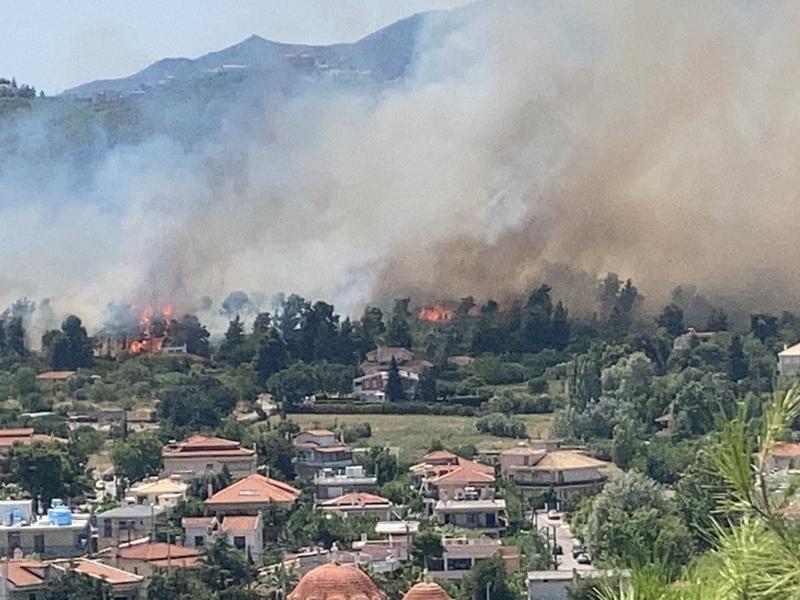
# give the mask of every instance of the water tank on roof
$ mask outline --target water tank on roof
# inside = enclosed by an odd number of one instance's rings
[[[57,526],[67,526],[71,525],[72,519],[72,514],[70,509],[64,506],[60,499],[53,499],[51,506],[48,510],[47,513],[48,522]]]
[[[363,466],[346,466],[345,469],[345,476],[349,478],[353,478],[364,477],[364,471]]]

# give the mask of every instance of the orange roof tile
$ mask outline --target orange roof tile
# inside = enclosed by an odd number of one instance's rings
[[[225,516],[220,529],[224,532],[237,531],[249,531],[256,530],[259,525],[259,516],[232,516]]]
[[[783,442],[775,445],[770,452],[771,456],[786,457],[795,457],[800,456],[800,443],[793,443]]]
[[[83,559],[78,559],[75,565],[74,570],[81,573],[100,579],[114,585],[119,585],[137,583],[143,581],[143,577],[128,572],[93,560]]]
[[[46,569],[46,564],[28,559],[18,560],[12,560],[8,564],[8,580],[16,587],[28,587],[42,585],[45,581],[44,577],[40,577],[33,569]],[[4,561],[0,560],[0,569]]]
[[[427,454],[423,457],[423,461],[440,460],[446,459],[459,458],[458,456],[446,450],[437,450],[439,451],[434,451]]]
[[[328,563],[315,568],[302,577],[296,587],[288,596],[288,600],[385,600],[386,596],[362,570],[353,565],[341,565],[334,563]]]
[[[452,600],[441,586],[433,582],[421,582],[411,587],[403,597],[403,600]]]
[[[389,499],[377,495],[361,492],[350,493],[328,500],[321,502],[322,506],[338,507],[351,506],[389,505],[392,503]]]
[[[34,428],[11,428],[7,429],[0,429],[0,438],[5,437],[28,437],[32,436],[34,432]]]
[[[197,567],[200,565],[200,555],[196,556],[182,557],[176,558],[174,557],[148,561],[150,565],[163,568],[171,567],[174,568],[184,568],[189,569]]]
[[[61,381],[66,380],[70,378],[75,375],[75,371],[63,370],[65,371],[48,371],[41,373],[36,376],[36,379],[40,380],[51,381]]]
[[[271,502],[282,503],[293,503],[299,495],[299,490],[285,483],[257,474],[253,474],[219,491],[205,502],[210,505],[220,504],[265,503]]]
[[[491,484],[495,482],[495,476],[492,474],[481,469],[477,469],[472,465],[463,465],[434,479],[432,483],[436,485],[443,484],[466,484],[473,483],[480,484],[482,483]]]
[[[118,554],[120,558],[131,560],[154,561],[162,559],[167,559],[168,555],[174,559],[181,558],[196,557],[200,554],[196,549],[172,544],[168,550],[168,544],[163,542],[147,542],[145,543],[133,544],[129,546],[120,546],[118,550]]]

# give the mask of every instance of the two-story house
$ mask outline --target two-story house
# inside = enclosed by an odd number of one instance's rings
[[[294,437],[293,444],[295,451],[295,470],[298,477],[305,479],[313,479],[316,474],[324,469],[336,470],[343,469],[351,465],[353,461],[351,447],[339,441],[333,432],[323,429],[314,429],[300,432]]]
[[[32,500],[0,500],[0,556],[12,556],[15,550],[25,555],[34,553],[42,558],[64,558],[82,555],[89,551],[91,532],[89,515],[72,513],[68,508],[61,506],[59,501],[54,500],[51,508],[41,517],[34,513]]]
[[[167,444],[162,450],[163,467],[162,476],[166,478],[177,477],[188,481],[206,473],[221,473],[225,467],[234,479],[245,477],[256,472],[257,459],[255,450],[248,448],[243,448],[239,442],[220,438],[194,435],[185,440]]]
[[[363,466],[354,466],[345,467],[343,471],[336,472],[331,469],[323,469],[313,479],[316,497],[321,500],[336,498],[350,492],[372,493],[378,490],[377,477],[366,474]]]
[[[292,506],[300,494],[299,490],[285,483],[257,474],[253,474],[232,484],[209,497],[205,503],[210,512],[216,514],[218,518],[233,515],[255,515],[266,512],[273,506],[288,508]]]
[[[522,447],[509,449],[502,452],[500,458],[500,467],[501,475],[513,481],[525,491],[545,493],[552,489],[561,504],[572,505],[580,498],[600,492],[607,479],[607,469],[609,464],[595,459],[575,450],[558,450],[550,452],[535,448]]]

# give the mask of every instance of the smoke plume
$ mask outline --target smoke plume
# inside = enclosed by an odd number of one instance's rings
[[[547,279],[568,305],[587,310],[595,277],[612,270],[632,279],[650,300],[664,299],[676,284],[694,284],[705,294],[754,308],[796,307],[800,268],[796,247],[800,237],[798,96],[800,92],[800,7],[797,3],[533,2],[526,0],[494,0],[457,13],[430,16],[409,78],[377,92],[314,88],[293,97],[271,96],[233,108],[225,128],[193,147],[154,134],[134,145],[116,146],[87,166],[82,157],[54,165],[42,159],[37,122],[25,124],[30,141],[0,166],[0,187],[7,199],[0,208],[0,237],[4,248],[0,274],[0,300],[50,297],[59,310],[85,315],[96,324],[108,302],[171,302],[192,310],[204,295],[221,302],[233,289],[270,295],[285,290],[333,300],[343,312],[401,293],[425,298],[508,297]]]

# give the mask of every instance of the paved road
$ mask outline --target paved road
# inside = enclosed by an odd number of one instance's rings
[[[553,528],[555,532],[556,543],[561,546],[563,550],[563,554],[558,556],[558,570],[570,570],[575,569],[579,571],[590,571],[595,568],[591,565],[586,565],[580,564],[572,557],[572,549],[575,539],[566,521],[562,519],[548,519],[545,512],[538,512],[537,517],[538,526],[540,530],[546,526],[550,533],[552,540]]]

